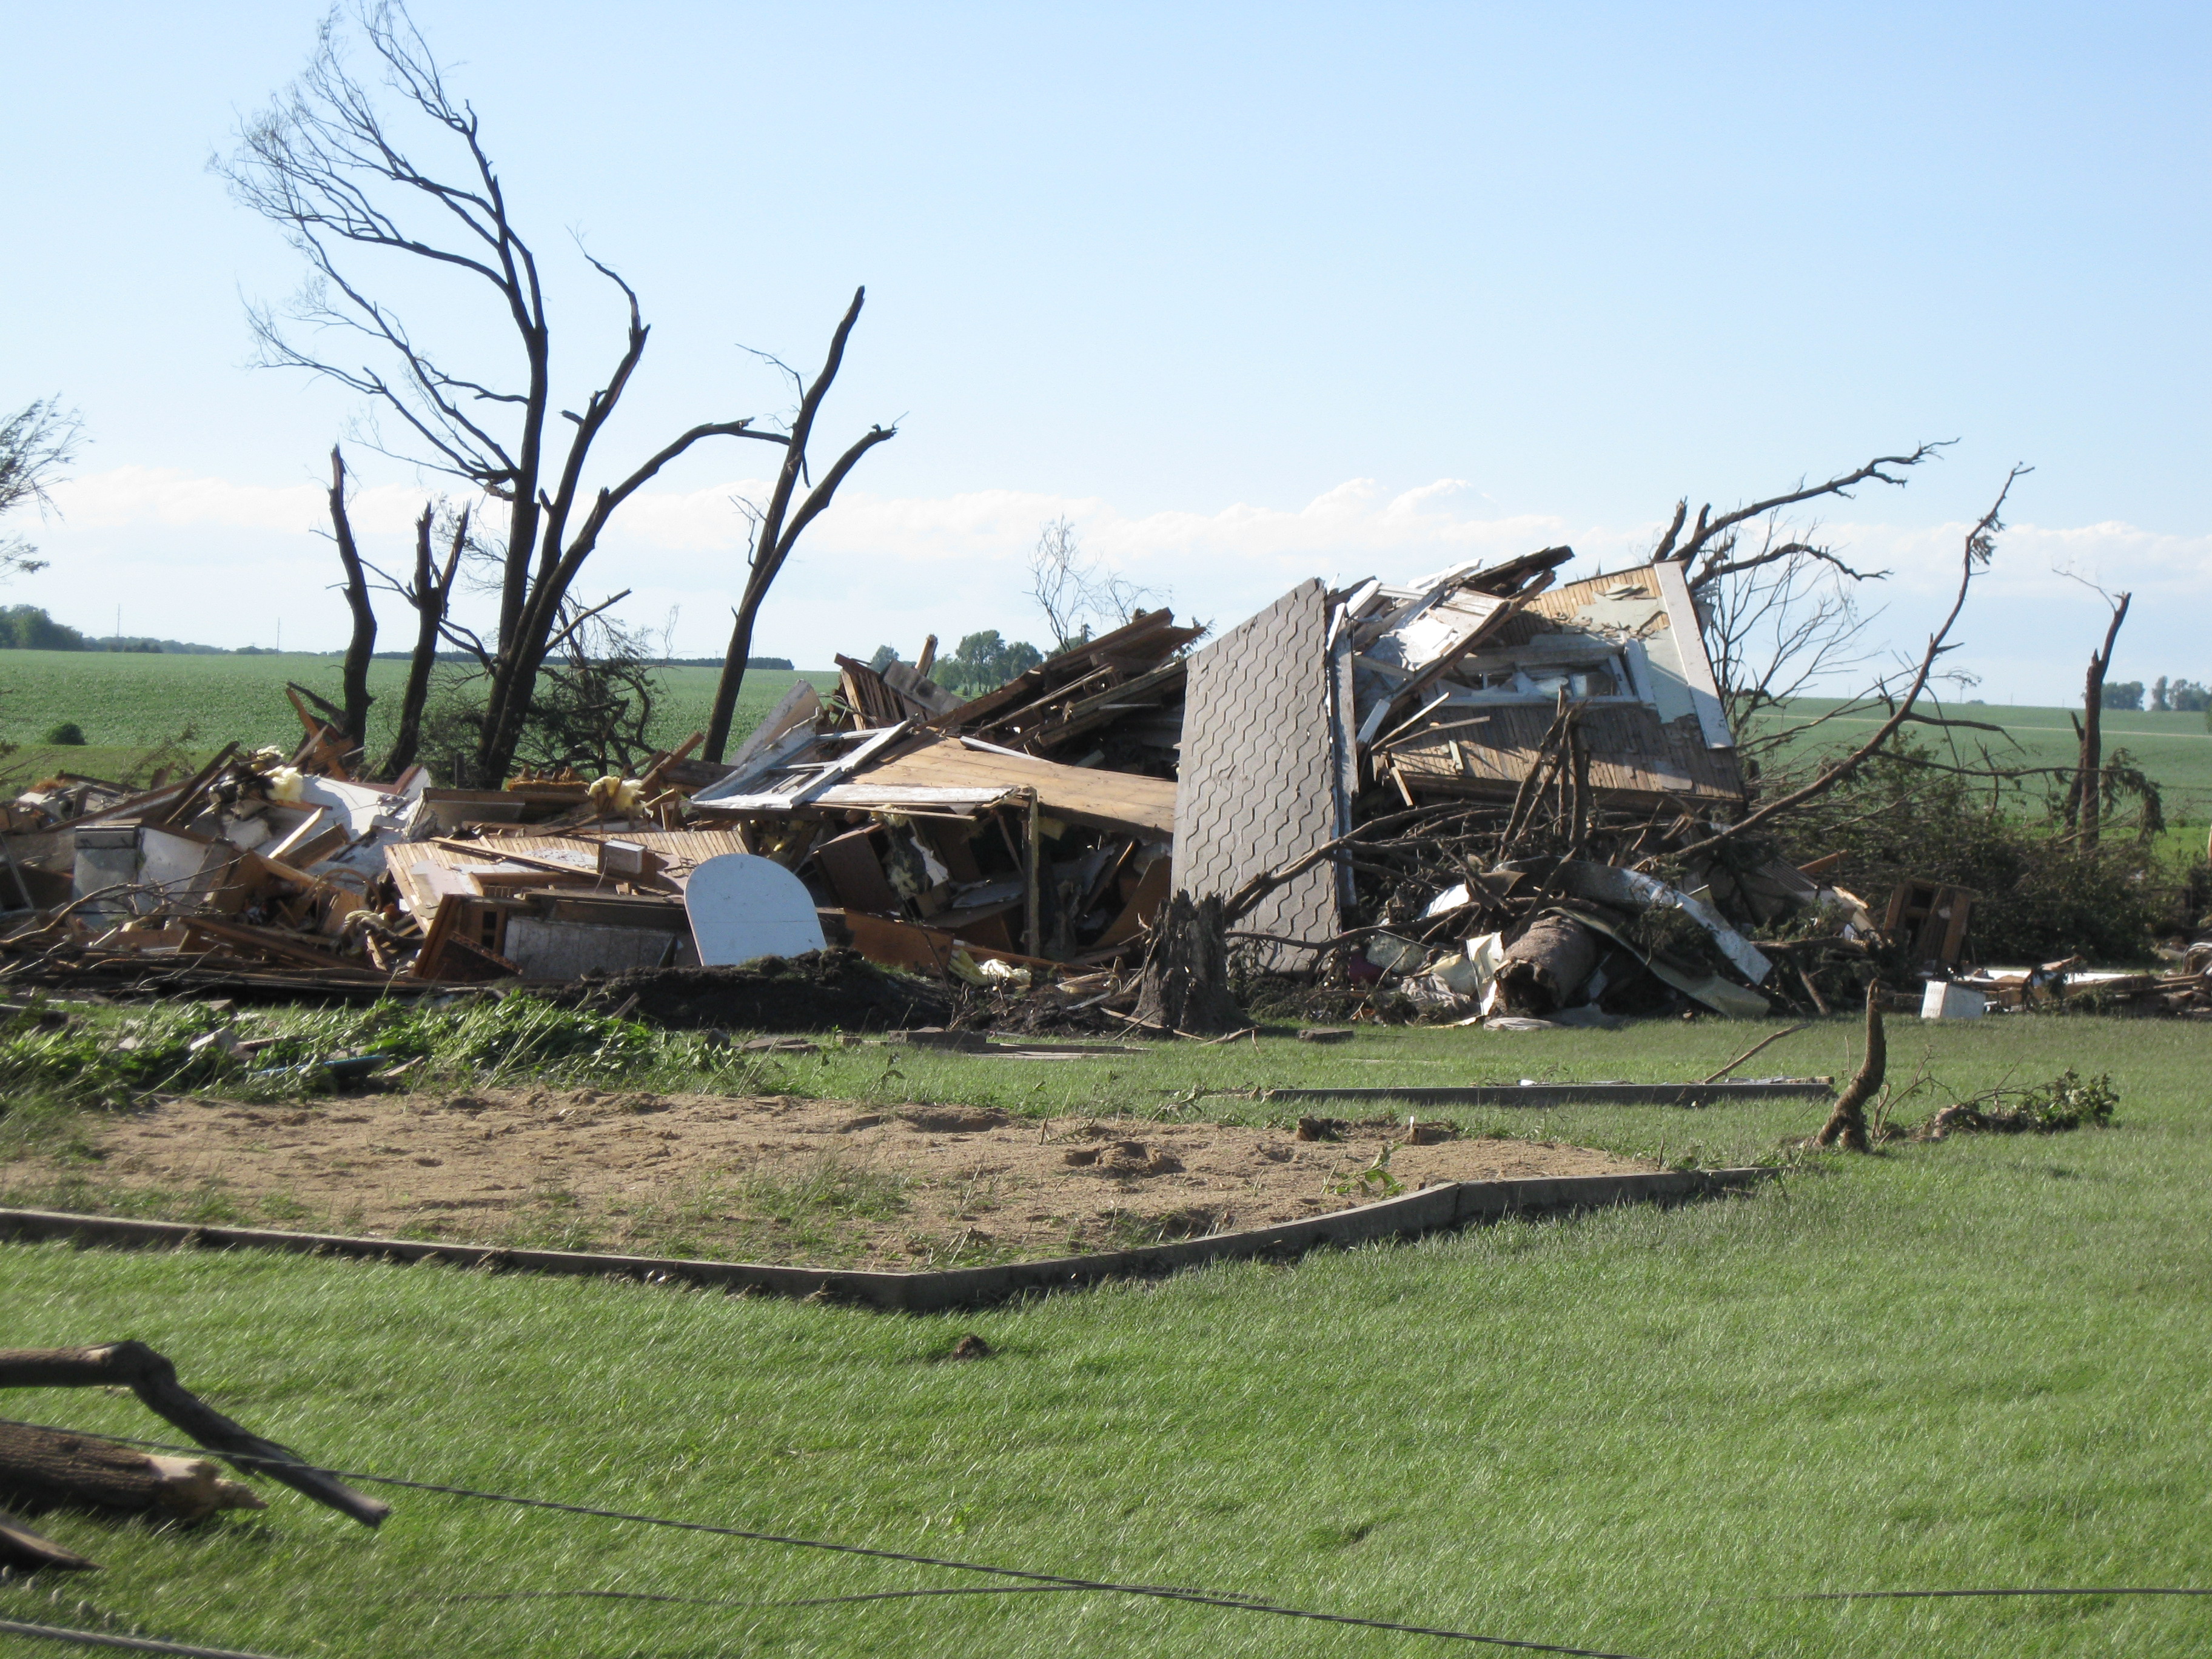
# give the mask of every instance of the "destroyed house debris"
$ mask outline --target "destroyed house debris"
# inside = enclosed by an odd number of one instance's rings
[[[373,995],[453,984],[684,981],[696,1002],[714,966],[847,945],[873,963],[968,985],[1008,1022],[1042,1030],[1060,1017],[1153,1033],[1234,1027],[1224,974],[1283,975],[1334,1000],[1315,1012],[1524,1027],[1694,1010],[1736,1017],[1854,1006],[1876,950],[1907,951],[1949,990],[1929,1008],[2038,1006],[2090,994],[2170,1012],[2212,1009],[2212,946],[2158,975],[2091,976],[2069,962],[2007,974],[1969,968],[1973,892],[1907,880],[1882,911],[1762,843],[1715,837],[1749,802],[1694,598],[1680,564],[1664,560],[1561,584],[1565,547],[1489,565],[1463,564],[1407,584],[1306,582],[1217,636],[1154,610],[965,700],[929,679],[933,639],[913,663],[840,658],[835,690],[797,684],[721,765],[691,759],[698,737],[624,776],[516,775],[498,790],[435,787],[419,767],[390,784],[361,780],[339,710],[294,690],[305,737],[295,753],[224,751],[192,776],[137,791],[82,776],[46,779],[8,806],[2,888],[13,912],[0,971],[20,984],[215,986]]]

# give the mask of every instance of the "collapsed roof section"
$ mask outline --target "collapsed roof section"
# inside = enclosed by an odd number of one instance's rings
[[[1601,802],[1619,806],[1676,803],[1708,809],[1741,804],[1746,789],[1692,599],[1680,564],[1663,562],[1595,576],[1527,596],[1421,693],[1418,708],[1405,718],[1406,696],[1389,705],[1395,725],[1375,734],[1371,761],[1378,781],[1388,776],[1403,793],[1510,798],[1535,765],[1539,745],[1563,699],[1584,704],[1583,729],[1591,760],[1590,782]]]

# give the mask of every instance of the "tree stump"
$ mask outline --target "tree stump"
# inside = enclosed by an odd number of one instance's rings
[[[1882,988],[1878,980],[1869,984],[1866,1000],[1865,1051],[1861,1067],[1838,1099],[1829,1119],[1814,1138],[1814,1144],[1825,1147],[1840,1146],[1850,1151],[1867,1152],[1869,1143],[1864,1113],[1865,1105],[1881,1087],[1886,1073],[1886,1035],[1883,1020]]]
[[[1240,1029],[1246,1022],[1228,986],[1226,927],[1222,897],[1212,895],[1194,902],[1187,891],[1177,891],[1160,915],[1146,953],[1135,1017],[1141,1022],[1188,1036],[1214,1036]]]

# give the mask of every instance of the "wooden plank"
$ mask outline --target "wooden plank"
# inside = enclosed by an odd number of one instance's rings
[[[1172,860],[1163,856],[1148,866],[1139,878],[1127,904],[1103,933],[1091,948],[1093,953],[1133,942],[1167,901],[1171,890]]]
[[[1095,663],[1110,657],[1144,655],[1157,662],[1198,635],[1201,629],[1175,628],[1173,611],[1164,609],[1143,616],[1076,650],[1050,659],[994,690],[985,693],[930,722],[939,731],[980,730],[1004,723],[1015,706],[1030,704],[1088,674]]]
[[[871,768],[855,784],[868,789],[912,786],[957,788],[1035,789],[1045,814],[1073,822],[1163,838],[1173,833],[1176,786],[1172,781],[1069,766],[1037,757],[1018,757],[968,749],[956,739],[925,737],[913,746]]]
[[[1031,957],[1042,957],[1042,921],[1041,902],[1042,846],[1041,819],[1037,793],[1032,789],[1026,800],[1024,849],[1023,869],[1024,885],[1024,949]]]
[[[330,952],[301,944],[271,930],[237,925],[198,915],[179,919],[179,925],[240,948],[302,966],[360,971],[359,965]]]
[[[867,959],[880,965],[906,967],[937,973],[945,973],[954,953],[963,950],[976,961],[997,960],[1039,970],[1056,969],[1060,964],[1006,950],[1000,950],[933,927],[857,911],[847,911],[843,918],[853,937],[853,948]]]
[[[913,722],[902,720],[887,726],[839,734],[854,744],[836,759],[811,761],[800,758],[805,749],[757,768],[754,776],[763,777],[777,770],[792,774],[780,787],[739,793],[737,785],[755,781],[733,773],[729,779],[695,795],[692,804],[726,812],[787,810],[808,804],[815,796],[843,781],[910,731]],[[811,743],[830,741],[809,736]],[[781,751],[772,748],[769,755],[775,757]]]

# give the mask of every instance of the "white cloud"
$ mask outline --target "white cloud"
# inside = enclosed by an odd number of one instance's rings
[[[1570,574],[1641,559],[1661,526],[1575,524],[1561,514],[1502,514],[1467,482],[1446,478],[1400,491],[1355,477],[1291,507],[1250,502],[1127,515],[1102,499],[1000,489],[894,498],[848,490],[807,533],[765,613],[758,649],[817,664],[888,641],[911,653],[930,630],[947,639],[988,626],[1017,637],[1037,632],[1024,565],[1042,523],[1066,516],[1090,549],[1192,617],[1232,623],[1303,578],[1405,577],[1468,558],[1500,557],[1568,542],[1580,555]],[[322,484],[248,485],[160,469],[125,468],[80,477],[56,492],[62,514],[35,534],[54,568],[19,586],[9,599],[44,605],[61,619],[105,631],[120,599],[125,630],[229,645],[270,642],[280,618],[289,642],[332,647],[343,639],[343,611],[332,595]],[[2069,697],[2102,607],[2060,568],[2137,594],[2118,672],[2212,674],[2195,620],[2212,595],[2212,536],[2176,536],[2111,522],[2081,526],[2017,525],[2008,530],[1966,617],[1959,661],[2026,702]],[[749,525],[732,497],[764,498],[765,481],[736,480],[701,489],[641,495],[619,514],[586,585],[594,594],[630,586],[628,615],[656,629],[675,607],[678,654],[719,652],[741,577]],[[1911,645],[1948,600],[1966,524],[1828,523],[1821,533],[1857,565],[1895,573],[1873,596],[1888,606],[1884,629]],[[355,520],[373,559],[404,563],[422,489],[379,483],[355,497]]]
[[[52,492],[62,524],[78,530],[111,530],[161,526],[291,532],[328,527],[327,487],[308,483],[286,486],[240,484],[222,479],[191,476],[174,469],[126,467],[70,479]],[[363,532],[409,532],[424,500],[423,491],[402,485],[378,485],[349,492],[349,517]]]

